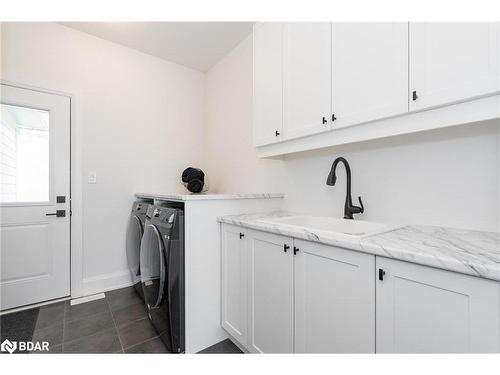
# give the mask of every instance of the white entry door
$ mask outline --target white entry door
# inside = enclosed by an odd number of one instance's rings
[[[63,297],[70,296],[70,98],[1,84],[0,96],[0,119],[1,133],[0,172],[0,208],[1,212],[0,231],[1,246],[0,251],[0,310],[8,309]]]

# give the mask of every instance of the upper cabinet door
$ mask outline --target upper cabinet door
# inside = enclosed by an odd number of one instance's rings
[[[333,128],[338,128],[402,114],[408,112],[408,23],[333,23],[332,30],[332,110],[334,115]]]
[[[287,23],[284,30],[284,139],[289,139],[325,131],[330,129],[331,97],[331,23]]]
[[[499,74],[499,23],[410,23],[410,110],[417,110],[466,100],[494,93],[500,91]]]
[[[254,47],[254,140],[255,146],[260,146],[277,142],[282,140],[283,124],[283,76],[282,72],[283,66],[282,59],[283,53],[282,49],[283,43],[283,23],[257,23],[254,27],[253,35]]]

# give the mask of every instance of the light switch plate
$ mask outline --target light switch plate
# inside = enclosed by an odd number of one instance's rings
[[[97,177],[96,172],[89,172],[88,177],[88,183],[91,184],[96,184],[97,180]]]

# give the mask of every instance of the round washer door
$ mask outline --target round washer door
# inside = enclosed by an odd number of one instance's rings
[[[151,309],[159,306],[163,299],[165,290],[166,270],[164,246],[159,232],[154,224],[146,223],[142,239],[140,256],[142,289],[144,293],[144,299],[147,307]]]
[[[140,219],[137,215],[132,215],[134,216],[130,216],[129,222],[127,227],[126,244],[126,250],[127,260],[130,272],[134,283],[140,281],[140,273],[139,268],[141,241],[143,233],[143,226]]]

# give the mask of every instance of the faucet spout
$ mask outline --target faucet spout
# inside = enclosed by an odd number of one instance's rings
[[[356,206],[352,204],[351,187],[351,170],[349,164],[346,159],[342,157],[337,157],[334,161],[331,167],[329,174],[327,178],[326,184],[333,187],[336,183],[336,169],[339,163],[341,163],[344,165],[346,172],[347,182],[346,196],[344,210],[344,219],[353,219],[353,214],[364,213],[364,207],[360,197],[358,197],[361,206]]]

